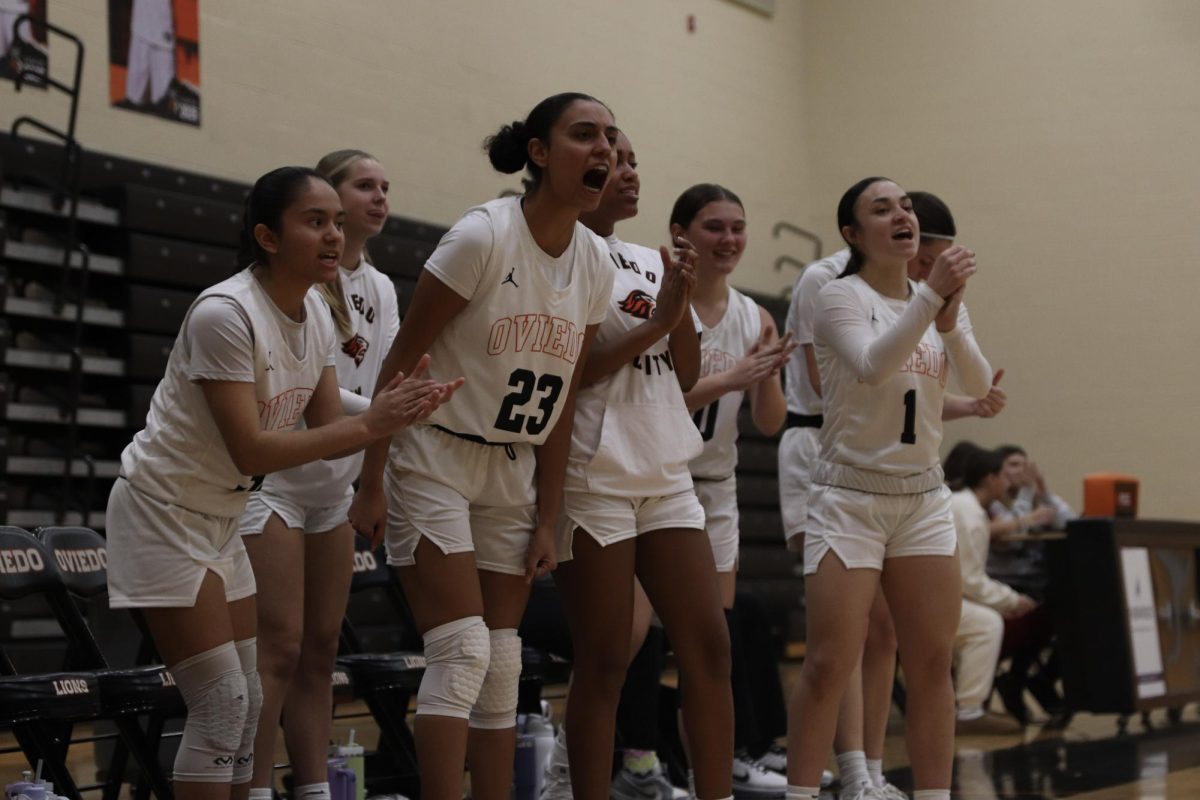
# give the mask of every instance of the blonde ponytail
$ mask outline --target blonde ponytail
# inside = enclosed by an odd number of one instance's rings
[[[344,341],[350,339],[353,334],[350,312],[342,287],[340,270],[338,275],[333,281],[317,284],[318,291],[324,298],[329,306],[340,340]]]

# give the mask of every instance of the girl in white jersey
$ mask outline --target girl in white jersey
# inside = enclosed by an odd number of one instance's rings
[[[917,253],[919,230],[908,196],[891,180],[869,177],[847,190],[838,206],[838,223],[852,254],[842,277],[827,284],[817,296],[814,323],[814,347],[824,400],[820,459],[814,469],[805,530],[805,563],[809,650],[789,712],[789,799],[815,800],[819,775],[833,740],[839,701],[860,658],[869,612],[881,582],[893,617],[910,695],[907,735],[917,800],[948,800],[953,750],[954,702],[950,668],[961,591],[953,523],[938,461],[943,395],[950,370],[969,396],[984,397],[991,386],[991,369],[976,345],[962,299],[967,278],[976,271],[973,253],[955,245],[939,255],[925,283],[915,285],[907,278],[907,263]]]
[[[331,677],[352,574],[355,534],[346,518],[362,458],[358,454],[334,461],[317,461],[266,476],[261,492],[252,493],[239,526],[256,577],[259,638],[258,670],[263,683],[263,708],[254,749],[273,754],[281,713],[296,797],[302,800],[328,800],[327,751],[331,733]],[[342,230],[345,242],[336,279],[316,286],[334,314],[336,372],[345,403],[368,405],[383,358],[400,324],[393,282],[366,261],[365,241],[379,233],[387,219],[388,180],[378,160],[359,150],[342,150],[323,157],[315,169],[336,188],[345,213]],[[262,758],[256,766],[251,791],[251,800],[269,800],[272,794],[273,758]]]
[[[811,470],[819,459],[819,432],[823,421],[820,377],[813,345],[813,314],[818,291],[842,272],[850,260],[849,247],[805,267],[795,284],[786,325],[800,347],[788,361],[785,377],[789,422],[779,446],[779,489],[785,536],[791,549],[802,552]],[[865,784],[872,784],[884,800],[898,800],[906,796],[882,777],[882,760],[893,687],[896,656],[895,630],[881,589],[871,609],[860,675],[852,675],[843,698],[834,745],[841,774],[842,795],[849,798]],[[917,252],[907,263],[908,278],[918,282],[926,280],[937,257],[952,245],[957,232],[953,216],[943,200],[928,192],[910,192],[909,196],[921,230]],[[1003,373],[998,370],[987,396],[980,399],[946,394],[942,411],[943,422],[968,416],[989,418],[1001,412],[1007,399],[1004,390],[996,385]]]
[[[747,241],[744,207],[732,191],[715,184],[698,184],[684,191],[675,202],[669,219],[673,236],[685,236],[698,249],[697,284],[691,301],[701,324],[701,377],[684,397],[703,442],[703,450],[688,463],[698,497],[705,511],[705,524],[713,555],[731,645],[736,754],[734,788],[738,793],[781,794],[784,788],[782,779],[761,767],[745,749],[757,738],[743,651],[733,609],[739,540],[735,469],[737,461],[738,410],[748,394],[754,423],[765,435],[773,435],[783,425],[786,409],[779,372],[793,348],[789,335],[780,338],[768,311],[729,285],[729,276],[739,263]],[[691,761],[698,766],[702,760],[694,755]]]
[[[327,306],[310,288],[336,276],[343,245],[341,202],[327,181],[309,168],[285,167],[262,176],[247,196],[243,236],[243,261],[248,268],[203,292],[189,310],[153,398],[145,427],[123,452],[120,476],[110,495],[107,516],[109,602],[115,607],[140,607],[159,651],[184,696],[189,711],[175,766],[175,794],[183,800],[214,800],[246,796],[253,767],[253,742],[261,701],[260,681],[256,671],[254,576],[236,525],[250,491],[261,486],[263,474],[354,451],[427,415],[457,387],[418,378],[429,361],[423,357],[411,380],[393,379],[361,416],[344,419],[333,364],[333,329]]]
[[[584,369],[567,472],[564,520],[560,528],[558,583],[575,647],[567,720],[572,790],[576,800],[601,800],[608,797],[617,706],[630,657],[636,575],[667,629],[680,663],[684,716],[696,763],[696,797],[729,797],[732,708],[728,680],[728,641],[720,625],[720,602],[710,550],[702,534],[704,514],[693,490],[687,464],[701,449],[701,440],[688,416],[682,390],[693,387],[699,372],[699,344],[689,305],[696,254],[687,240],[675,235],[675,260],[664,246],[657,251],[620,241],[613,232],[616,221],[636,215],[639,184],[629,139],[618,135],[616,174],[599,208],[583,219],[606,239],[610,252],[608,267],[614,278],[609,308]]]
[[[607,245],[578,222],[580,212],[596,208],[615,161],[615,125],[609,108],[585,94],[565,93],[542,100],[524,121],[505,127],[485,142],[493,167],[504,173],[529,170],[525,196],[501,198],[471,210],[445,235],[420,276],[409,311],[383,367],[380,382],[410,367],[412,348],[431,349],[436,369],[467,377],[455,409],[449,404],[393,442],[390,453],[378,445],[368,451],[350,519],[358,530],[378,538],[385,528],[389,563],[395,567],[423,637],[427,665],[418,695],[415,733],[423,797],[441,800],[461,798],[463,762],[469,752],[473,796],[482,800],[507,800],[511,788],[521,647],[517,631],[533,577],[555,567],[554,536],[562,501],[576,390],[592,337],[607,310],[613,278]]]

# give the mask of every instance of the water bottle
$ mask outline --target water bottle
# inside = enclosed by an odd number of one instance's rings
[[[554,742],[554,732],[552,723],[548,717],[537,714],[521,714],[517,720],[517,733],[516,756],[514,767],[514,800],[538,800],[543,783],[545,766],[553,750]]]
[[[356,777],[354,771],[347,766],[347,762],[344,757],[339,756],[328,759],[328,778],[331,800],[355,800],[356,790]]]
[[[46,800],[46,785],[44,781],[34,779],[32,772],[28,771],[22,771],[22,780],[6,785],[5,790],[5,795],[8,800]]]
[[[365,754],[363,746],[355,742],[355,729],[350,729],[346,745],[335,745],[331,750],[331,756],[343,758],[346,766],[354,773],[356,781],[356,788],[354,800],[365,800]]]

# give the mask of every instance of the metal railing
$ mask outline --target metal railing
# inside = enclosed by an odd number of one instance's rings
[[[78,440],[78,409],[82,391],[83,363],[82,353],[84,308],[89,276],[89,252],[78,242],[78,210],[82,149],[75,135],[78,116],[85,48],[83,41],[67,30],[27,14],[22,14],[13,22],[14,42],[17,29],[23,24],[66,40],[75,46],[76,54],[71,82],[64,83],[48,74],[35,71],[22,64],[15,77],[15,90],[19,92],[27,82],[66,94],[70,102],[66,128],[60,129],[27,115],[16,117],[9,132],[18,141],[24,129],[31,129],[63,144],[62,165],[57,178],[43,178],[36,181],[51,191],[53,207],[66,218],[66,232],[62,239],[61,277],[54,304],[55,313],[60,314],[72,295],[71,267],[77,253],[80,267],[73,330],[69,341],[63,348],[71,360],[67,389],[60,411],[67,427],[61,495],[56,508],[57,521],[62,524],[71,505],[77,506],[86,521],[94,482],[94,465],[89,457],[83,458],[89,469],[82,498],[74,502],[72,467]]]

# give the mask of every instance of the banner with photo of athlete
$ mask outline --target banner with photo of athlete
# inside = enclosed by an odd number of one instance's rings
[[[110,101],[113,106],[198,126],[200,121],[199,0],[108,0],[109,24],[109,45]]]
[[[47,0],[0,0],[0,79],[14,80],[23,70],[25,85],[45,87],[44,79],[48,72],[47,32],[43,24],[47,20],[46,10]],[[27,13],[33,20],[23,20],[18,25],[18,19]]]

